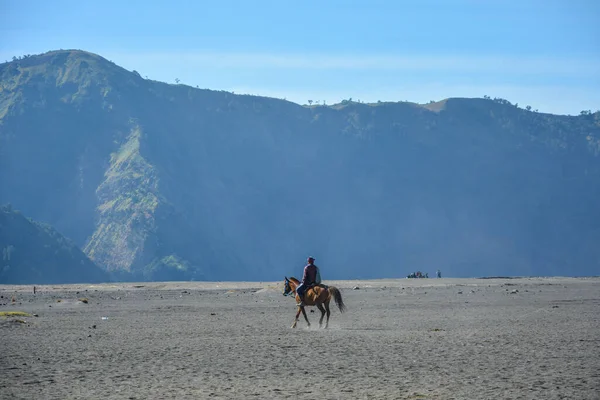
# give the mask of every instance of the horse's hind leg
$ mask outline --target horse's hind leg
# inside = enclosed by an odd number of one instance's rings
[[[318,303],[320,304],[317,304],[318,309],[321,311],[321,316],[319,322],[319,327],[322,327],[322,323],[326,312],[322,304]]]
[[[326,317],[327,315],[326,322],[325,328],[328,328],[328,324],[330,316],[329,300],[324,303],[324,304],[326,312]]]

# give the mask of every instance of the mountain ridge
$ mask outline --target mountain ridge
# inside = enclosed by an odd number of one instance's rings
[[[597,253],[592,247],[599,215],[592,205],[600,193],[595,179],[600,176],[600,113],[575,116],[560,116],[521,109],[502,99],[451,98],[425,105],[406,102],[360,103],[346,100],[339,104],[304,106],[278,99],[210,90],[146,80],[99,56],[81,51],[55,51],[0,65],[0,165],[0,178],[9,190],[0,194],[0,201],[7,201],[66,232],[93,260],[122,279],[266,279],[301,266],[305,253],[320,253],[319,260],[331,265],[332,277],[400,277],[418,269],[442,269],[456,275],[506,275],[505,271],[557,271],[583,263],[598,269]],[[578,242],[563,239],[559,226],[550,220],[555,212]],[[575,205],[583,205],[588,222],[577,213]],[[372,271],[359,266],[375,261]]]
[[[144,78],[135,70],[128,70],[103,57],[98,54],[79,49],[63,49],[59,50],[51,50],[44,53],[19,57],[13,57],[14,61],[0,62],[0,66],[23,65],[29,68],[46,64],[54,65],[64,63],[67,67],[69,58],[84,62],[84,68],[64,69],[59,69],[60,73],[55,77],[58,84],[63,84],[82,73],[81,69],[87,69],[90,63],[100,63],[103,73],[93,72],[87,76],[84,86],[88,85],[92,79],[99,81],[105,81],[116,76],[127,79],[130,83],[138,84],[142,82],[152,83],[172,87],[215,93],[222,93],[233,96],[243,97],[247,96],[265,99],[271,99],[292,104],[306,109],[319,108],[341,109],[349,105],[362,106],[392,105],[396,104],[413,105],[434,112],[441,111],[448,101],[462,101],[493,102],[504,105],[513,106],[509,101],[501,98],[451,97],[427,103],[419,103],[407,101],[392,101],[364,102],[348,100],[343,100],[339,103],[328,105],[321,105],[317,104],[310,106],[297,103],[288,100],[253,94],[234,94],[228,91],[194,87],[183,83],[175,84]],[[578,117],[573,115],[547,113],[522,109],[526,111],[539,114],[569,117]],[[591,115],[598,114],[599,110],[589,114]]]

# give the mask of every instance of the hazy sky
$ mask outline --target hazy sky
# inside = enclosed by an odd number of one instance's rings
[[[405,100],[423,102],[451,97],[500,97],[547,112],[576,115],[583,109],[600,110],[600,0],[466,0],[312,1],[263,0],[175,1],[18,1],[0,0],[0,61],[9,60],[13,55],[34,54],[56,49],[81,49],[97,53],[130,70],[136,69],[143,76],[172,83],[178,78],[183,83],[198,87],[285,98],[298,103],[306,103],[308,99],[326,101],[330,104],[349,98],[368,102]]]

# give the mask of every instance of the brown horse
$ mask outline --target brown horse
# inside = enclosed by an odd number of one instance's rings
[[[327,318],[325,328],[328,327],[330,312],[329,304],[332,298],[334,299],[341,313],[345,311],[346,308],[339,290],[333,286],[324,287],[322,286],[316,285],[308,288],[304,295],[304,304],[307,306],[316,306],[321,312],[321,317],[319,321],[319,326],[321,327],[326,312]],[[297,295],[296,290],[300,283],[296,278],[292,277],[289,278],[285,277],[285,283],[283,295],[288,296],[294,294],[297,303],[300,303],[300,297]],[[298,305],[298,309],[292,328],[296,327],[301,312],[310,328],[310,324],[304,306]]]

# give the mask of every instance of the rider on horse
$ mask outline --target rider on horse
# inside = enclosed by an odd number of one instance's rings
[[[300,285],[296,288],[296,292],[300,298],[301,302],[300,302],[299,306],[304,307],[304,295],[307,289],[312,285],[321,283],[320,273],[318,267],[314,263],[315,259],[312,257],[308,257],[307,264],[304,268],[303,277]]]

